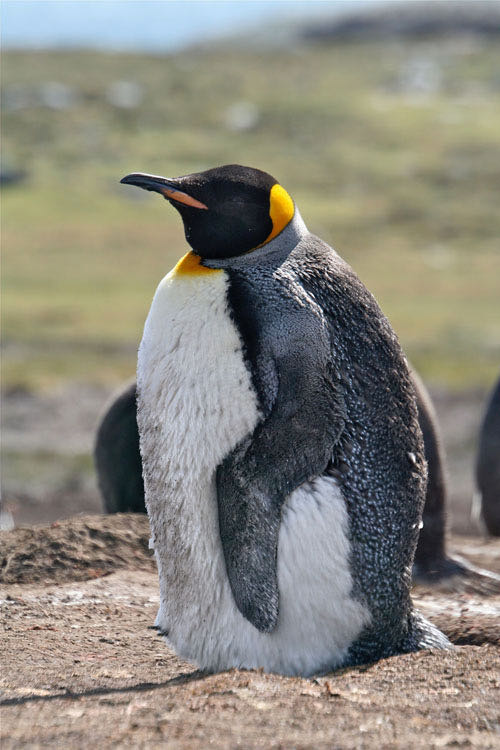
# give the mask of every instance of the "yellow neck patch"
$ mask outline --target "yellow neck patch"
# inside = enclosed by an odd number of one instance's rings
[[[294,216],[294,203],[287,191],[280,184],[276,184],[271,188],[270,195],[270,217],[272,221],[273,227],[272,231],[263,244],[266,244],[279,234],[284,229]]]
[[[221,271],[221,269],[215,269],[206,267],[201,264],[201,257],[193,252],[189,252],[180,259],[170,273],[173,275],[187,275],[191,276],[196,275],[202,275],[216,273]]]

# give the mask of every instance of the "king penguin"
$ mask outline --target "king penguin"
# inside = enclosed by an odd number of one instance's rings
[[[336,252],[307,229],[291,196],[271,175],[253,168],[229,165],[173,179],[139,173],[127,175],[122,182],[160,193],[180,212],[190,249],[158,286],[146,322],[137,360],[138,419],[146,501],[160,581],[160,604],[156,625],[178,655],[211,672],[231,668],[257,668],[288,675],[307,675],[429,647],[450,647],[448,639],[413,609],[410,593],[411,570],[425,495],[426,468],[410,374],[396,337],[371,294]]]
[[[105,513],[121,513],[126,512],[145,513],[144,490],[136,413],[136,381],[129,383],[115,395],[105,409],[96,432],[94,448],[94,460],[98,483],[103,501],[103,509]]]
[[[493,536],[500,537],[500,377],[490,394],[480,428],[478,444],[478,451],[476,463],[476,481],[480,498],[480,516],[488,533]]]

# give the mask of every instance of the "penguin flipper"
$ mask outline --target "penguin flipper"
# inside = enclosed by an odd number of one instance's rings
[[[243,615],[261,632],[271,632],[278,622],[279,598],[277,578],[277,551],[282,505],[289,494],[304,482],[322,475],[331,460],[335,445],[344,428],[343,401],[328,374],[322,371],[317,362],[308,362],[291,355],[274,362],[279,385],[274,404],[268,416],[219,465],[216,475],[220,533],[228,577],[236,604]]]

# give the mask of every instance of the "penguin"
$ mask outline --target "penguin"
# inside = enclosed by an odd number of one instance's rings
[[[142,476],[142,465],[139,446],[139,436],[136,415],[136,382],[129,383],[116,395],[112,398],[110,405],[106,407],[96,432],[93,455],[98,483],[103,502],[103,509],[106,514],[127,512],[145,513],[144,488]]]
[[[123,386],[104,409],[96,430],[93,452],[94,465],[104,513],[146,513],[138,428],[137,423],[137,389],[135,380]]]
[[[140,173],[128,174],[121,182],[161,194],[180,213],[189,250],[157,286],[137,356],[137,413],[146,501],[159,575],[160,603],[156,626],[179,656],[210,672],[235,668],[258,668],[287,675],[308,675],[430,647],[449,648],[448,639],[414,610],[410,595],[411,571],[425,496],[426,466],[408,365],[395,335],[372,295],[335,251],[308,230],[291,196],[270,174],[250,167],[228,165],[172,179]]]
[[[479,433],[479,443],[476,464],[476,481],[480,497],[480,516],[488,533],[493,536],[500,536],[500,377],[490,395],[484,414]]]
[[[446,534],[447,486],[445,466],[446,464],[438,422],[430,395],[418,373],[412,368],[411,373],[415,393],[419,425],[422,432],[424,444],[424,452],[428,470],[428,477],[421,529],[418,540],[413,567],[413,582],[429,585],[443,582],[450,577],[461,576],[468,577],[472,570],[465,561],[459,561],[448,555],[446,548]]]

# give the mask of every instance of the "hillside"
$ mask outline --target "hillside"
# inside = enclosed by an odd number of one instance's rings
[[[241,162],[273,172],[295,197],[310,228],[332,243],[356,269],[391,320],[412,360],[426,380],[455,388],[489,385],[496,375],[500,328],[498,315],[500,222],[496,193],[500,175],[500,49],[493,43],[454,39],[439,44],[422,42],[307,46],[298,44],[290,51],[193,50],[166,58],[88,53],[5,53],[3,63],[3,163],[28,174],[25,180],[4,189],[2,216],[3,242],[4,384],[39,389],[72,379],[113,384],[134,371],[136,346],[156,283],[184,251],[184,240],[177,216],[163,202],[118,185],[121,176],[135,170],[177,175],[222,163]]]

